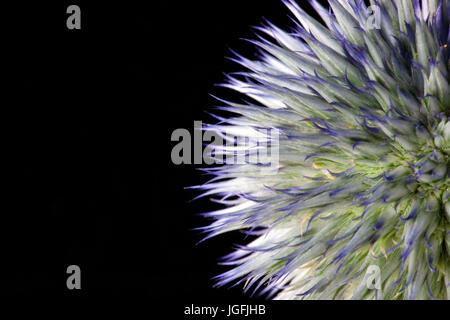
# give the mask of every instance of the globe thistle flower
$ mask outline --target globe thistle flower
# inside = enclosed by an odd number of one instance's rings
[[[237,164],[229,162],[205,172],[215,175],[212,181],[196,187],[227,208],[203,214],[214,221],[203,229],[207,238],[235,230],[240,230],[256,238],[249,243],[238,247],[223,259],[223,264],[233,266],[226,272],[216,277],[217,285],[234,284],[274,299],[448,299],[450,295],[450,143],[449,30],[450,0],[372,0],[369,6],[362,0],[329,0],[329,10],[314,0],[308,0],[323,21],[318,22],[292,0],[285,0],[285,4],[295,17],[293,30],[287,32],[267,22],[258,29],[258,40],[249,40],[260,49],[257,61],[235,54],[234,60],[246,68],[246,72],[230,75],[224,85],[253,99],[242,103],[223,101],[221,109],[231,112],[236,116],[221,119],[218,124],[205,126],[205,130],[213,131],[225,137],[231,133],[237,137],[235,145],[215,149],[212,157],[234,154],[250,156],[262,150],[276,147],[277,155],[267,152],[262,160]],[[371,266],[379,268],[379,285],[371,287],[365,279]],[[272,170],[263,170],[272,159],[278,165]],[[368,12],[377,13],[371,22]]]

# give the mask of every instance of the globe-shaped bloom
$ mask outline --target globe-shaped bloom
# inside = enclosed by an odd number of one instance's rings
[[[249,97],[244,103],[224,102],[221,108],[235,115],[219,122],[204,129],[236,137],[234,144],[213,150],[212,157],[238,155],[248,158],[267,150],[257,161],[232,162],[207,170],[214,178],[198,188],[227,208],[205,214],[213,222],[204,228],[207,238],[229,231],[241,230],[255,237],[250,243],[238,247],[222,261],[231,268],[217,277],[217,285],[240,284],[246,289],[277,299],[450,299],[450,139],[449,30],[450,0],[373,0],[368,4],[361,0],[330,0],[328,9],[314,0],[309,1],[323,21],[319,23],[293,1],[284,1],[295,17],[293,30],[286,32],[268,22],[258,29],[258,40],[252,41],[259,49],[259,57],[255,62],[236,53],[235,60],[247,70],[229,76],[225,86]]]

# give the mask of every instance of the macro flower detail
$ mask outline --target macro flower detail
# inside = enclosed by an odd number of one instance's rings
[[[217,285],[241,285],[244,289],[276,299],[450,299],[450,93],[449,76],[450,0],[372,0],[369,4],[378,11],[379,28],[367,23],[368,4],[361,0],[330,0],[328,9],[314,0],[308,1],[323,21],[317,21],[292,0],[285,0],[285,4],[295,17],[292,31],[285,31],[268,22],[257,28],[257,40],[250,40],[259,50],[258,60],[251,60],[236,53],[234,60],[247,70],[228,76],[225,86],[251,98],[239,103],[222,100],[221,109],[235,114],[203,128],[225,135],[231,132],[238,137],[233,148],[216,148],[211,156],[253,155],[261,145],[265,148],[277,147],[277,165],[274,172],[261,170],[266,164],[249,162],[236,164],[226,160],[223,166],[204,169],[213,179],[197,188],[226,208],[203,214],[213,221],[202,229],[207,238],[238,229],[254,237],[250,243],[239,246],[222,260],[230,269],[216,278]],[[373,288],[365,281],[369,266],[379,266],[380,286]],[[247,142],[265,137],[267,143],[255,145]],[[267,152],[265,163],[276,155]]]

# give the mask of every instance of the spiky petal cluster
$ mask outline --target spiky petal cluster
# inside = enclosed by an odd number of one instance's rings
[[[217,176],[212,181],[199,187],[208,195],[216,195],[218,201],[229,206],[225,209],[205,214],[216,221],[204,229],[209,237],[233,230],[242,230],[258,237],[246,246],[240,246],[223,260],[234,267],[218,277],[218,285],[243,283],[245,288],[279,299],[448,299],[450,295],[450,190],[450,137],[449,30],[450,0],[375,0],[370,3],[379,9],[380,29],[367,26],[367,5],[361,0],[329,0],[330,11],[314,0],[309,1],[324,22],[316,21],[291,0],[284,2],[296,18],[296,27],[289,33],[269,23],[258,29],[262,34],[254,44],[260,48],[260,59],[253,61],[237,55],[236,60],[249,71],[229,78],[226,86],[243,93],[259,103],[228,103],[223,108],[239,115],[207,128],[224,133],[233,131],[246,136],[260,134],[262,127],[279,131],[279,166],[277,174],[265,174],[255,164],[227,165],[207,171]],[[381,286],[373,288],[364,280],[370,265],[379,266]],[[243,152],[237,145],[234,152]]]

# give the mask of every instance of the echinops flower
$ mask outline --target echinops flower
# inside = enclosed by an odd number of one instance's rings
[[[450,299],[450,140],[449,31],[450,0],[374,0],[367,3],[361,0],[329,0],[329,9],[314,0],[308,0],[323,21],[317,21],[292,0],[285,0],[285,4],[295,17],[293,29],[287,32],[268,22],[257,28],[257,40],[249,40],[258,48],[259,56],[255,62],[236,53],[234,60],[244,66],[246,71],[230,75],[224,85],[250,98],[239,103],[222,100],[222,109],[235,115],[203,128],[226,136],[231,133],[236,137],[234,145],[215,149],[211,157],[228,156],[225,165],[204,169],[215,178],[196,188],[227,207],[203,214],[214,221],[203,229],[207,238],[235,230],[240,230],[254,237],[249,244],[237,246],[222,262],[231,268],[216,278],[217,285],[241,285],[244,289],[276,299]],[[267,149],[262,160],[233,163],[229,155],[253,156],[262,149]]]

